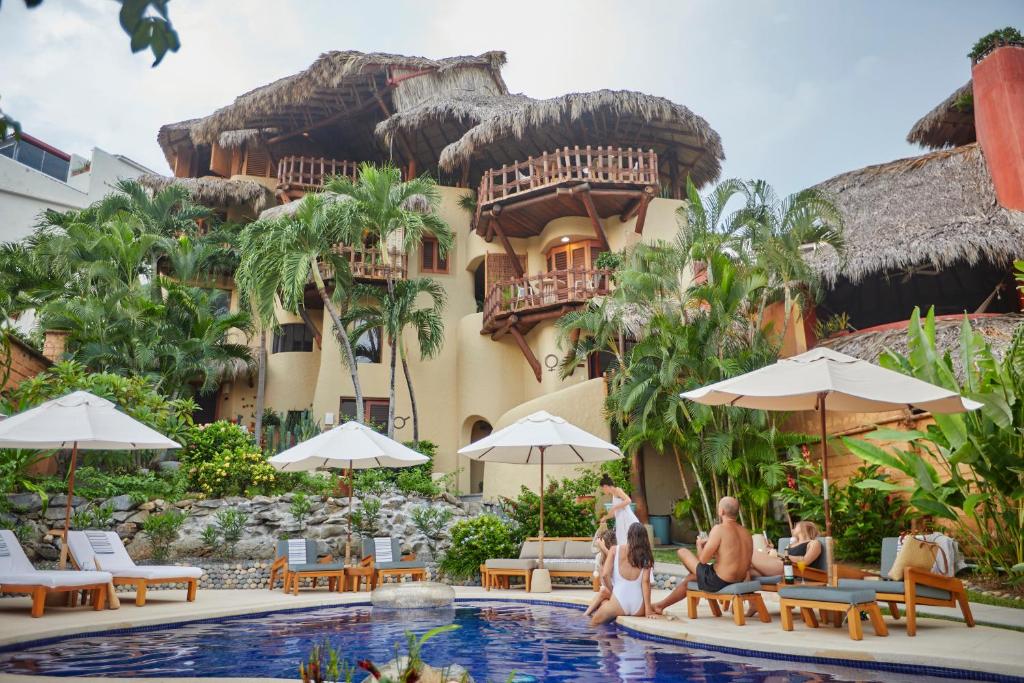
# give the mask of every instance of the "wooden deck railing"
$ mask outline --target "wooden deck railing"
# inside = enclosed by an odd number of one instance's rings
[[[332,159],[321,157],[291,156],[281,157],[278,166],[278,177],[279,185],[295,189],[309,189],[321,187],[326,178],[336,175],[346,176],[355,180],[358,174],[359,163],[353,161]]]
[[[571,181],[611,184],[655,185],[659,184],[657,155],[654,151],[629,148],[595,147],[568,147],[522,161],[485,171],[481,179],[478,192],[478,207],[534,190]]]
[[[596,296],[608,294],[612,290],[611,269],[570,269],[551,271],[539,274],[502,280],[493,285],[484,302],[483,311],[483,322],[485,329],[496,319],[510,314],[550,308],[563,304],[583,303]]]
[[[384,258],[378,248],[368,248],[358,249],[350,247],[338,247],[335,251],[347,259],[351,273],[355,279],[379,280],[383,281],[388,279],[389,275],[394,279],[405,279],[407,275],[407,258],[404,253],[397,251],[391,251]],[[321,276],[325,279],[334,278],[334,270],[329,264],[320,263]]]

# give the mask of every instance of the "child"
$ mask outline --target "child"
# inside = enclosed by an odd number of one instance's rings
[[[604,566],[606,558],[610,552],[614,552],[614,548],[616,544],[616,535],[614,531],[604,528],[604,531],[599,530],[594,544],[599,551],[596,564],[599,568]],[[592,612],[598,608],[602,603],[610,598],[612,594],[612,586],[602,577],[602,585],[597,594],[585,612],[583,616],[590,616]]]

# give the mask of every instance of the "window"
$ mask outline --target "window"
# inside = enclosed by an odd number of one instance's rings
[[[353,353],[357,364],[366,363],[380,363],[382,359],[382,330],[378,327],[366,331],[361,334],[353,346]]]
[[[311,330],[303,323],[282,324],[280,330],[275,332],[273,340],[272,353],[291,352],[311,352],[313,348],[313,342],[314,338]]]
[[[388,399],[370,398],[364,398],[364,422],[375,427],[386,427],[388,422],[389,404]],[[342,397],[340,401],[339,413],[343,421],[354,420],[356,415],[356,402],[354,398]]]
[[[0,142],[0,155],[6,156],[15,160],[22,164],[48,175],[63,182],[67,181],[70,168],[70,157],[49,146],[44,143],[26,135],[22,135],[20,139],[8,138]]]
[[[429,237],[425,237],[422,242],[421,247],[421,272],[428,273],[438,273],[445,274],[449,272],[449,266],[447,254],[443,256],[441,255],[438,242],[435,238]]]

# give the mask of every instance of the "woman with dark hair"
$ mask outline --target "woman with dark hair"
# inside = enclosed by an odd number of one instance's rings
[[[604,576],[613,585],[612,596],[598,608],[591,620],[592,626],[610,622],[619,616],[647,616],[652,614],[650,581],[654,563],[653,553],[646,528],[642,524],[634,523],[628,528],[626,542],[615,546],[614,552],[608,554],[605,565]]]
[[[640,522],[633,511],[631,498],[620,488],[616,486],[608,474],[604,474],[600,481],[600,487],[603,493],[612,497],[612,506],[605,515],[601,517],[600,522],[604,522],[614,518],[614,523],[617,545],[622,545],[626,543],[627,530],[634,524]]]

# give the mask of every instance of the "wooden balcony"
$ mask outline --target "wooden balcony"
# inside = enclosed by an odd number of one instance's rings
[[[514,331],[523,335],[537,323],[545,319],[560,317],[573,308],[595,297],[608,294],[612,288],[611,270],[598,269],[557,270],[499,281],[490,289],[484,302],[482,334],[492,334],[496,339],[505,332]]]
[[[493,237],[527,237],[539,234],[547,223],[562,216],[589,216],[593,221],[618,214],[623,222],[638,216],[638,233],[642,230],[641,216],[645,214],[647,202],[654,197],[659,186],[658,158],[654,151],[630,148],[592,147],[569,147],[487,171],[483,175],[479,184],[475,221],[476,231],[490,242]]]
[[[368,248],[358,249],[350,247],[340,247],[335,250],[347,259],[352,274],[355,279],[361,281],[383,283],[390,277],[397,280],[406,278],[408,265],[406,254],[398,251],[392,251],[383,256],[379,248]],[[321,276],[326,280],[334,278],[334,270],[329,264],[321,263],[320,268]]]
[[[282,157],[278,164],[278,192],[287,195],[288,199],[298,198],[307,191],[320,189],[327,178],[338,175],[349,177],[353,180],[357,179],[359,163],[353,161],[332,159],[323,157],[308,157],[291,155]]]

